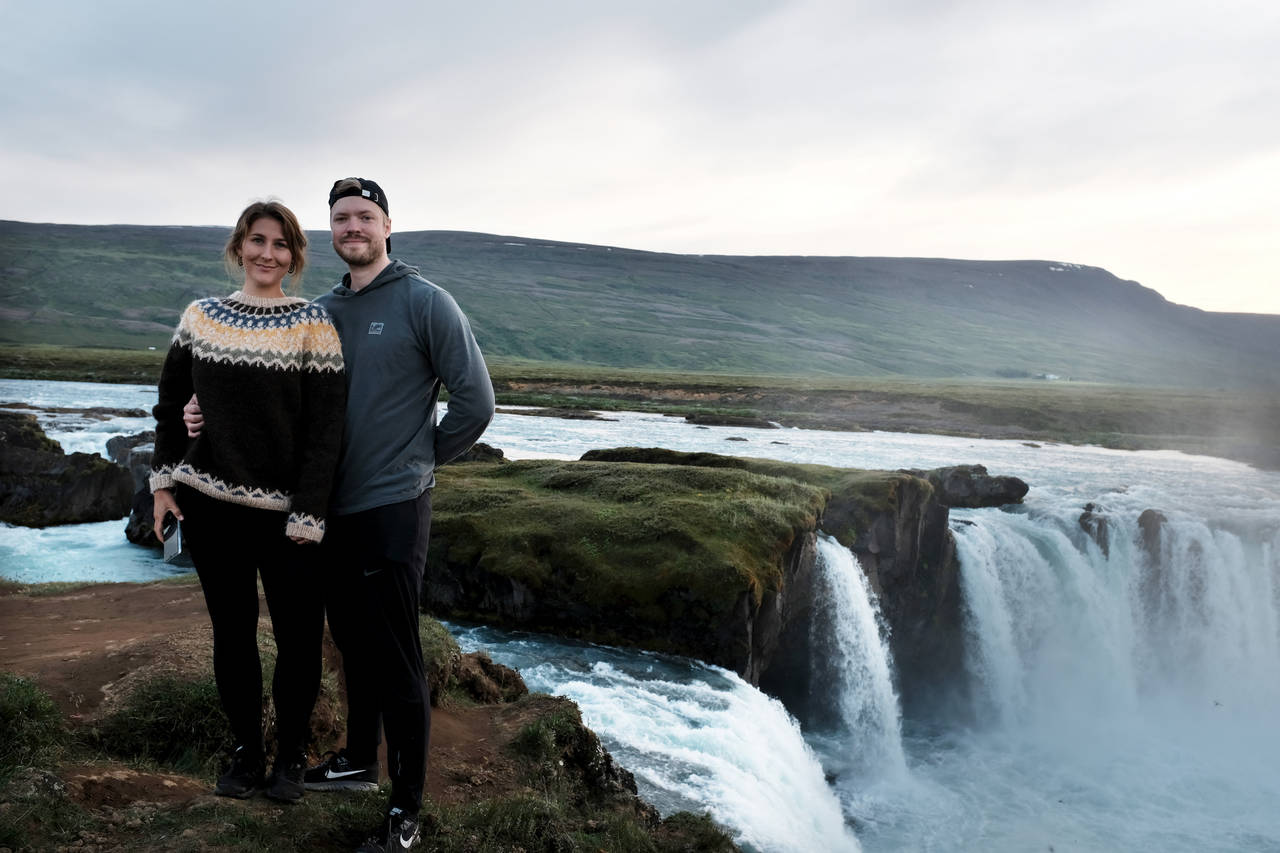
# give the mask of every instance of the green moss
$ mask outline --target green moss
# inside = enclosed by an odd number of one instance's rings
[[[571,584],[575,596],[586,605],[614,605],[624,601],[641,608],[658,604],[664,594],[677,587],[709,601],[749,588],[757,597],[780,584],[779,561],[798,529],[813,528],[826,496],[823,490],[792,480],[739,470],[585,462],[524,461],[490,465],[478,464],[442,469],[434,505],[433,532],[447,540],[450,563],[469,563],[534,588]]]
[[[691,453],[655,448],[633,448],[629,447],[590,451],[583,456],[584,460],[606,462],[630,462],[661,466],[670,465],[739,470],[763,476],[789,480],[822,490],[824,496],[823,521],[824,529],[849,546],[875,514],[894,510],[899,489],[904,481],[918,479],[900,472],[852,469],[730,456],[703,452]]]
[[[456,682],[456,673],[461,654],[457,641],[439,621],[425,614],[420,614],[420,623],[419,632],[428,679],[432,695],[433,704],[439,702],[438,698],[452,689]]]
[[[731,853],[738,849],[724,832],[706,813],[697,815],[687,812],[679,812],[663,820],[658,833],[661,850],[678,850],[682,853]]]

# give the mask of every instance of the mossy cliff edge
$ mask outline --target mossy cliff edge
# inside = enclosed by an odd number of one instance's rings
[[[807,687],[808,626],[819,529],[851,547],[881,598],[906,699],[958,669],[961,653],[958,582],[953,540],[947,526],[949,506],[995,506],[1020,500],[1027,486],[1014,478],[989,477],[980,465],[928,471],[867,471],[656,449],[623,448],[588,452],[581,460],[468,463],[442,468],[434,500],[426,605],[435,615],[691,656],[729,669],[785,699]]]

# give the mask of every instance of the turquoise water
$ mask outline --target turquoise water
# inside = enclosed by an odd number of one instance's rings
[[[900,751],[877,744],[874,752],[906,767],[891,773],[868,757],[871,736],[896,731],[883,718],[892,712],[892,692],[877,687],[859,707],[876,709],[867,727],[850,719],[842,732],[803,732],[784,708],[735,676],[694,661],[565,643],[556,639],[461,628],[465,642],[519,668],[533,687],[572,696],[613,753],[636,774],[643,795],[663,809],[708,809],[750,849],[762,851],[862,850],[1280,851],[1280,481],[1280,475],[1224,460],[1167,452],[1138,452],[903,434],[690,427],[679,418],[612,412],[613,421],[570,421],[500,414],[484,439],[514,458],[575,458],[591,447],[654,446],[861,468],[924,468],[963,463],[984,463],[993,474],[1019,475],[1033,486],[1021,508],[953,511],[965,599],[969,677],[975,705],[963,723],[944,714],[900,721]],[[0,575],[25,579],[142,579],[167,573],[157,555],[123,542],[123,521],[37,531],[0,528]],[[149,408],[149,388],[0,381],[0,400]],[[831,591],[864,626],[847,644],[864,649],[846,671],[882,672],[856,584],[836,584]],[[58,440],[84,450],[113,433],[142,429],[138,418],[93,424],[47,421]],[[1136,546],[1138,513],[1157,508],[1169,518],[1157,566]],[[1111,550],[1104,555],[1076,522],[1087,502],[1112,520]]]

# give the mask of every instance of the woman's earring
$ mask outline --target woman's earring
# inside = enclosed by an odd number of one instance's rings
[[[243,267],[243,258],[240,256],[238,256],[237,259],[238,266]]]
[[[295,267],[296,266],[292,265],[288,268],[288,274],[292,275],[295,271]]]

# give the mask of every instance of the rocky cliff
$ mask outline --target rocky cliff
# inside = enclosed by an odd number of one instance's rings
[[[808,693],[808,641],[817,532],[822,529],[853,549],[880,597],[906,702],[960,668],[962,659],[958,575],[948,517],[951,506],[993,506],[1020,501],[1028,487],[1014,478],[991,477],[980,465],[928,471],[862,471],[652,449],[622,448],[587,453],[580,462],[529,462],[455,467],[441,471],[425,599],[435,614],[688,655],[731,669],[798,708]]]
[[[132,480],[128,471],[96,454],[75,453],[65,454],[59,444],[46,436],[33,415],[0,410],[0,520],[29,527],[102,521],[119,518],[128,513],[132,494]]]

